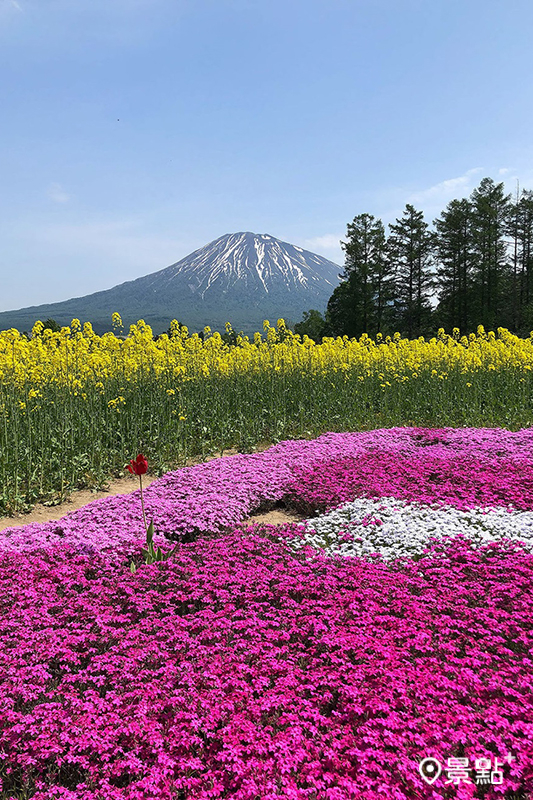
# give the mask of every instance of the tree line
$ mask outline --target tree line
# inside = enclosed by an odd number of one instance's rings
[[[407,203],[402,216],[389,226],[388,237],[382,221],[367,213],[359,214],[347,227],[346,241],[340,242],[346,258],[340,282],[330,298],[324,316],[314,309],[304,313],[303,320],[295,325],[295,332],[308,335],[316,340],[325,335],[359,337],[364,333],[392,335],[397,331],[409,338],[432,335],[441,327],[450,332],[456,327],[463,334],[476,330],[481,323],[488,330],[503,326],[520,335],[528,335],[533,326],[533,191],[524,190],[513,199],[504,190],[504,184],[485,177],[468,199],[452,200],[430,228],[422,212]]]

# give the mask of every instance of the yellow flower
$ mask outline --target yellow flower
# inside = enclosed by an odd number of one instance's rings
[[[170,334],[171,338],[177,334],[179,333],[180,328],[179,324],[177,320],[173,319],[170,324]]]
[[[120,411],[120,405],[123,405],[125,402],[125,398],[122,396],[118,396],[117,398],[113,399],[108,402],[108,407],[113,409],[117,411]]]

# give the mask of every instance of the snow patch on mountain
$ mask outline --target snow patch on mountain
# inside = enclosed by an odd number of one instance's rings
[[[187,286],[195,285],[195,291],[205,300],[215,288],[228,290],[232,287],[251,289],[268,294],[282,288],[287,292],[316,290],[318,283],[331,292],[338,282],[339,266],[330,261],[296,246],[283,242],[268,234],[255,234],[247,231],[223,236],[155,275],[160,275],[168,271],[168,280],[178,280],[186,277]]]

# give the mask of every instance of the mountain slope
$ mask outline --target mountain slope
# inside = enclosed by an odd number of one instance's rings
[[[208,325],[214,330],[223,330],[226,322],[231,322],[234,328],[249,333],[262,329],[263,320],[267,318],[274,323],[281,316],[291,323],[297,322],[305,309],[314,308],[323,311],[339,279],[340,267],[327,259],[268,235],[242,232],[222,236],[177,262],[159,271],[101,292],[61,302],[0,313],[0,331],[10,327],[29,331],[36,320],[51,317],[63,325],[69,325],[73,317],[90,322],[98,333],[110,330],[112,312],[117,311],[121,314],[125,328],[142,317],[157,333],[163,332],[174,318],[187,325],[192,332]]]

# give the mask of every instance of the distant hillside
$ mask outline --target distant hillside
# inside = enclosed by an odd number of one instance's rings
[[[0,330],[11,328],[30,331],[35,321],[53,318],[61,325],[69,325],[73,318],[91,322],[95,331],[100,334],[111,329],[111,315],[116,311],[120,312],[126,332],[131,324],[142,318],[151,326],[155,334],[166,331],[172,319],[177,319],[195,332],[208,325],[214,330],[223,330],[226,322],[231,322],[234,328],[249,334],[262,329],[263,319],[269,319],[273,325],[280,316],[292,325],[301,319],[303,311],[313,308],[324,311],[334,288],[338,285],[341,267],[320,256],[279,240],[269,235],[241,232],[222,236],[174,264],[154,273],[87,296],[60,302],[0,313]]]

